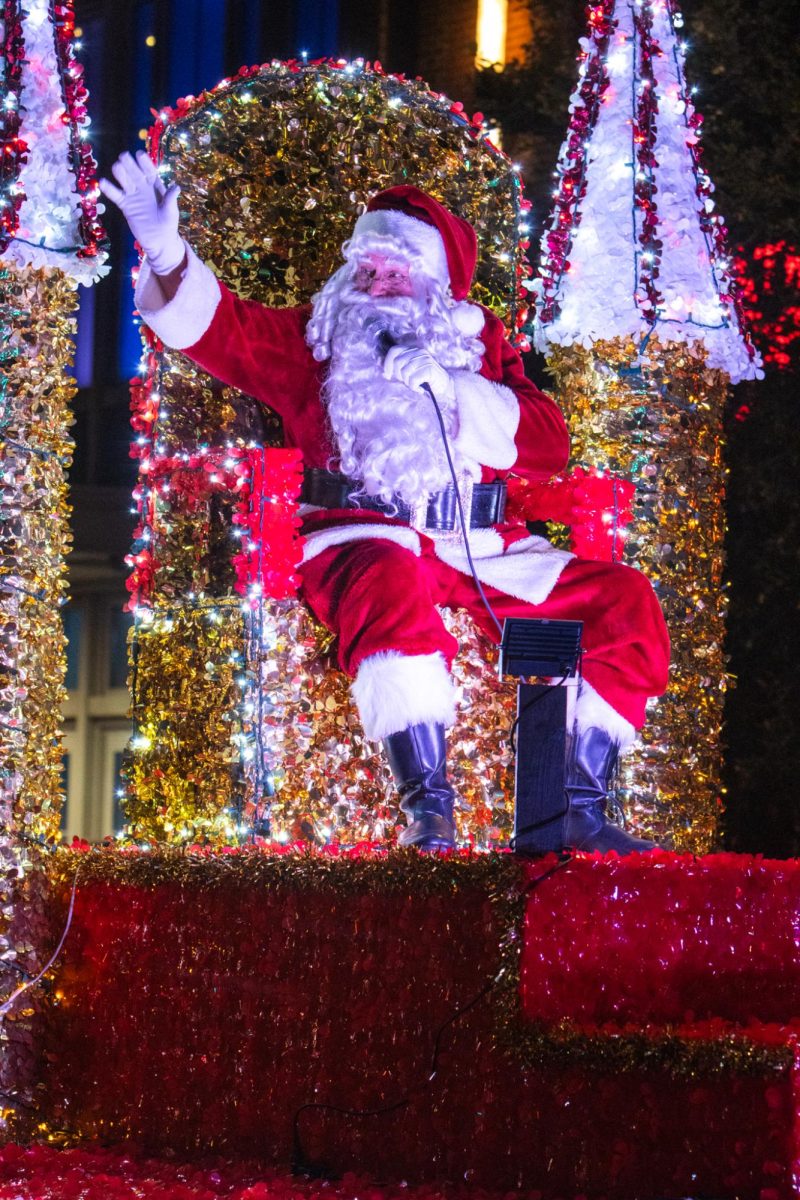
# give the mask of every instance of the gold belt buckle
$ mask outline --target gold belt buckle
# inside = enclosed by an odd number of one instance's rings
[[[428,498],[412,507],[410,522],[412,528],[436,541],[448,543],[460,543],[462,539],[461,519],[457,502],[455,509],[453,530],[444,530],[428,527],[426,523],[427,518]],[[468,537],[471,527],[472,498],[474,482],[472,476],[467,472],[462,472],[458,477],[458,491],[463,509],[466,526],[463,532],[463,537]]]

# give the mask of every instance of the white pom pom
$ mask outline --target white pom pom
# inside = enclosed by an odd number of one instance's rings
[[[452,307],[451,314],[454,325],[461,334],[466,337],[477,337],[483,328],[485,321],[484,313],[478,305],[461,302]]]

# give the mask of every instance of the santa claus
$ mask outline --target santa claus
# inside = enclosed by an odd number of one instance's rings
[[[439,607],[464,608],[496,640],[497,626],[482,600],[468,562],[466,539],[479,581],[497,622],[520,615],[584,621],[583,677],[570,713],[565,805],[554,816],[562,845],[623,854],[652,847],[606,819],[606,805],[617,758],[644,720],[646,700],[666,687],[670,644],[659,605],[646,577],[623,565],[582,561],[503,519],[507,475],[542,481],[564,468],[568,455],[568,434],[559,408],[528,380],[498,318],[467,299],[477,256],[476,235],[469,224],[413,185],[391,188],[372,197],[343,248],[344,262],[308,305],[280,310],[238,298],[202,263],[179,234],[178,188],[166,189],[148,156],[122,155],[100,188],[120,207],[145,255],[136,290],[138,312],[164,343],[184,353],[214,376],[252,396],[282,416],[287,444],[301,448],[305,464],[302,595],[317,617],[337,635],[339,662],[349,675],[366,737],[383,742],[408,822],[399,842],[430,851],[454,846],[453,792],[445,770],[445,729],[454,721],[454,690],[449,669],[458,645],[443,625]],[[466,531],[459,526],[455,478],[465,515]]]

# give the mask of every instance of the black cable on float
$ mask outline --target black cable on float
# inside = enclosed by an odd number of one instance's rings
[[[357,1108],[316,1101],[307,1102],[296,1109],[292,1122],[292,1159],[291,1168],[293,1175],[331,1179],[335,1176],[325,1164],[312,1162],[306,1155],[300,1131],[300,1122],[304,1113],[315,1110],[335,1113],[341,1116],[361,1118],[384,1115],[401,1110],[409,1106],[415,1097],[425,1092],[437,1077],[442,1038],[446,1031],[478,1005],[480,1001],[491,993],[505,974],[505,966],[464,1004],[454,1010],[436,1030],[430,1068],[426,1077],[396,1100],[384,1105],[372,1108]],[[540,876],[530,882],[522,894],[524,898],[532,894],[543,882],[568,865],[572,857],[569,851],[563,851],[556,863]]]

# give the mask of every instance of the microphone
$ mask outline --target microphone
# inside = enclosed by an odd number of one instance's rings
[[[388,330],[382,329],[376,334],[376,345],[380,358],[384,359],[392,347],[398,344],[395,338]]]
[[[382,329],[376,335],[376,344],[379,356],[381,360],[385,360],[386,356],[391,348],[401,344],[388,330]],[[436,408],[441,422],[441,415],[438,409],[438,403],[429,384],[424,382],[421,386],[421,390],[425,392],[433,402]]]

